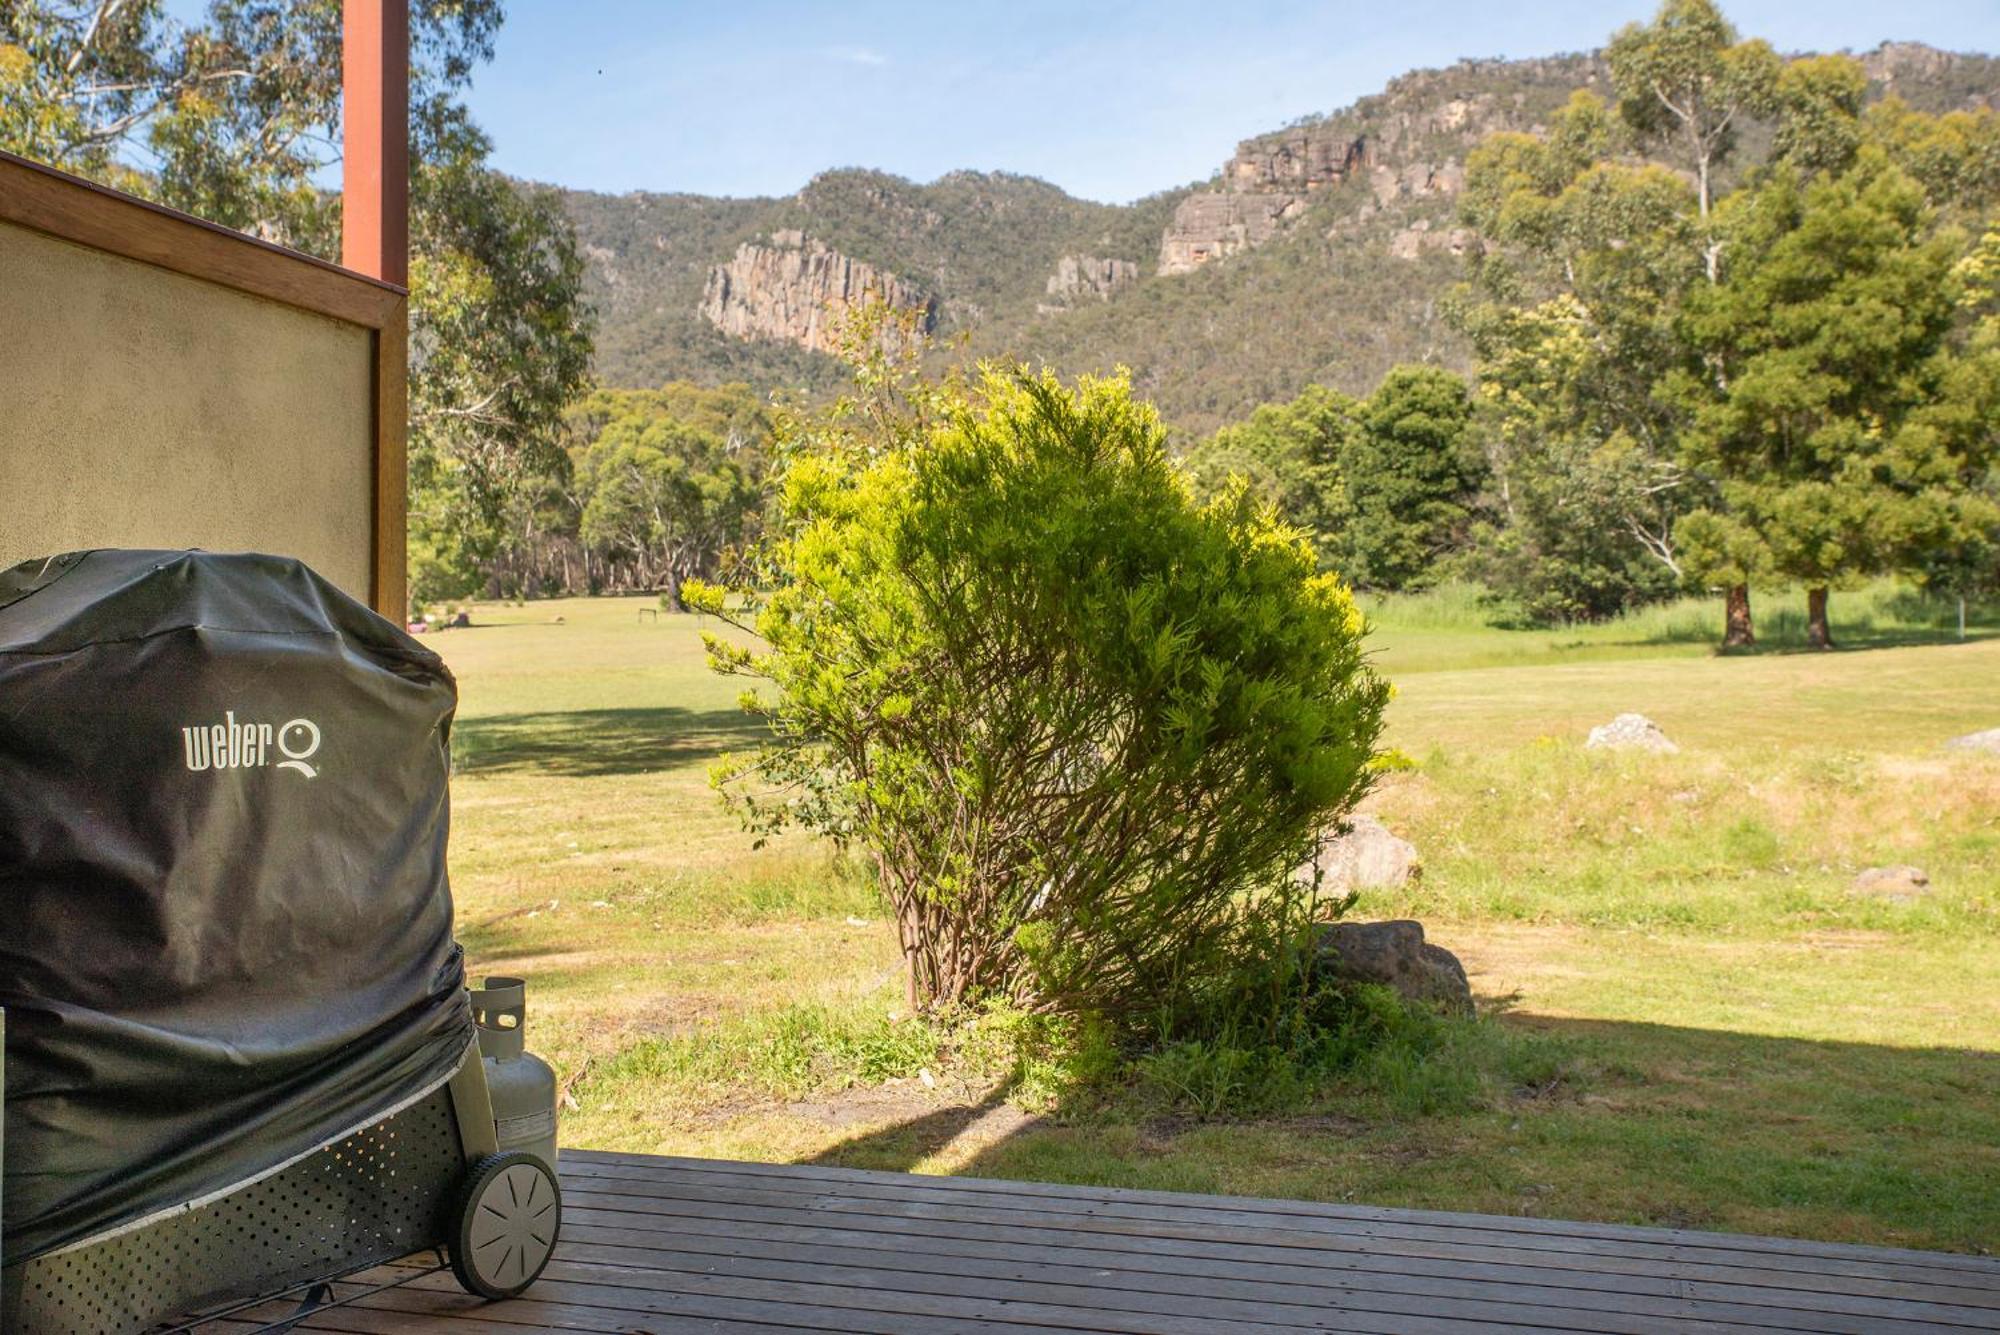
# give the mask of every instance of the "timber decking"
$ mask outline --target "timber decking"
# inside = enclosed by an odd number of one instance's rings
[[[649,1335],[812,1331],[1037,1335],[1070,1330],[1185,1335],[1334,1331],[1371,1335],[1458,1335],[1462,1332],[1935,1332],[2000,1331],[2000,1259],[1686,1231],[861,1171],[565,1151],[563,1240],[543,1279],[522,1299],[481,1304],[441,1274],[305,1320],[298,1330],[497,1335],[559,1330]]]

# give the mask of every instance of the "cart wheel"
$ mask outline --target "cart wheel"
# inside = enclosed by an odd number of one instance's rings
[[[519,1295],[537,1279],[552,1255],[561,1222],[560,1192],[553,1174],[538,1156],[512,1150],[489,1155],[475,1163],[462,1182],[450,1226],[449,1255],[455,1275],[467,1291],[492,1300]]]

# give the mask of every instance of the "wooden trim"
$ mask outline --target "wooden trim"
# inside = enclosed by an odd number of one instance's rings
[[[409,0],[346,0],[342,6],[343,150],[342,263],[352,270],[397,284],[407,285],[409,260]]]
[[[100,185],[0,150],[0,220],[96,250],[123,257],[373,331],[374,429],[370,601],[378,612],[401,625],[406,615],[407,293],[403,288]]]
[[[0,150],[0,219],[98,250],[126,257],[329,317],[379,330],[402,315],[406,293],[402,288],[361,275],[321,260],[123,193]]]
[[[407,328],[402,301],[397,302],[396,316],[375,333],[376,359],[374,553],[371,602],[376,611],[402,626],[408,615],[407,576]]]

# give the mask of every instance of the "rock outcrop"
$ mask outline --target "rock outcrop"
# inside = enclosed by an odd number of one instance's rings
[[[1323,889],[1340,894],[1371,888],[1391,888],[1404,885],[1421,875],[1421,860],[1415,846],[1391,832],[1375,816],[1364,814],[1353,817],[1346,832],[1332,831],[1322,837],[1313,858],[1293,871],[1294,879],[1307,883],[1317,875]]]
[[[1338,183],[1373,164],[1374,159],[1368,137],[1355,135],[1324,122],[1291,127],[1275,134],[1244,141],[1223,171],[1224,184],[1232,191],[1304,193]]]
[[[1411,1002],[1439,1007],[1452,1013],[1470,1015],[1474,1008],[1469,982],[1462,964],[1452,952],[1426,941],[1422,924],[1411,919],[1368,923],[1337,922],[1319,925],[1316,947],[1317,966],[1339,978],[1391,987]]]
[[[1305,212],[1307,194],[1339,183],[1377,165],[1368,139],[1326,123],[1313,123],[1242,142],[1221,173],[1221,189],[1194,193],[1181,202],[1162,238],[1158,272],[1164,274],[1187,272],[1209,261],[1258,245],[1275,236],[1283,224]]]
[[[1909,865],[1890,865],[1866,869],[1857,875],[1852,885],[1853,892],[1904,903],[1912,902],[1929,893],[1930,881],[1928,875],[1920,868]]]
[[[1160,275],[1188,272],[1212,260],[1264,243],[1277,234],[1282,224],[1305,212],[1305,197],[1289,193],[1209,191],[1192,194],[1181,202],[1162,238],[1158,269]]]
[[[1919,88],[1947,81],[1962,62],[1981,58],[1955,54],[1919,42],[1891,41],[1882,44],[1858,58],[1869,79],[1886,95],[1899,94],[1906,88]],[[1966,90],[1963,106],[1969,111],[1984,107],[2000,109],[2000,90]]]
[[[1451,98],[1417,110],[1378,110],[1369,122],[1376,129],[1362,133],[1350,117],[1314,122],[1242,142],[1220,174],[1219,189],[1194,193],[1182,201],[1163,236],[1158,273],[1184,273],[1212,260],[1264,243],[1305,210],[1310,194],[1357,179],[1365,182],[1376,206],[1457,194],[1464,185],[1463,151],[1492,129],[1521,121],[1521,107],[1486,94]],[[1418,242],[1416,248],[1398,257],[1413,258],[1423,247]]]
[[[1060,311],[1090,300],[1108,300],[1115,291],[1139,279],[1138,264],[1128,260],[1082,255],[1063,255],[1047,281],[1046,290],[1049,301],[1038,304],[1038,310],[1045,314]]]
[[[729,262],[711,268],[699,307],[700,315],[730,337],[790,342],[822,353],[836,351],[845,318],[851,309],[879,299],[896,310],[917,312],[918,329],[927,332],[936,324],[937,301],[906,280],[832,249],[797,230],[775,232],[766,240],[743,243]]]
[[[1680,750],[1653,721],[1639,713],[1622,713],[1609,723],[1592,728],[1585,743],[1586,749],[1639,750],[1661,754],[1674,754]]]
[[[1430,219],[1421,218],[1390,236],[1387,250],[1392,257],[1403,260],[1415,260],[1427,253],[1443,252],[1458,257],[1483,250],[1483,241],[1473,229],[1462,227],[1434,228]]]
[[[1463,188],[1465,172],[1462,162],[1453,159],[1440,163],[1417,161],[1398,167],[1379,165],[1371,169],[1367,180],[1377,205],[1388,205],[1400,199],[1455,195]]]
[[[1946,743],[1947,749],[1958,750],[1980,751],[2000,754],[2000,727],[1955,737]]]

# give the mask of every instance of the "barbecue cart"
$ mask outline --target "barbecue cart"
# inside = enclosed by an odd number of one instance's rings
[[[0,1128],[0,1332],[129,1332],[187,1328],[229,1312],[300,1313],[448,1269],[469,1292],[498,1300],[527,1289],[548,1261],[560,1221],[553,1077],[523,1049],[525,989],[515,978],[468,990],[446,880],[449,749],[456,685],[437,655],[294,560],[191,552],[89,551],[0,571],[0,1008],[4,1008],[4,1119]]]

